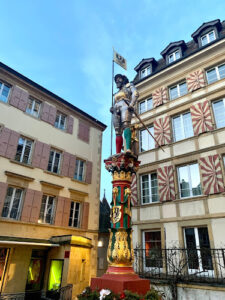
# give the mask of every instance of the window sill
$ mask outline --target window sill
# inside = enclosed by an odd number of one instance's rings
[[[80,181],[76,179],[72,178],[71,179],[71,180],[77,183],[84,184],[82,185],[87,185],[89,184],[84,181]]]
[[[57,176],[58,177],[62,178],[65,177],[59,174],[55,173],[45,170],[44,169],[44,173],[51,175]]]
[[[34,168],[32,165],[28,164],[27,164],[13,160],[10,160],[11,163],[17,164],[21,166],[27,167],[31,169],[35,169]]]

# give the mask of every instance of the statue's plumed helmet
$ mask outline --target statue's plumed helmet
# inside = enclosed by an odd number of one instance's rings
[[[127,84],[129,82],[128,78],[124,75],[120,74],[116,74],[118,75],[115,75],[114,79],[115,81],[115,83],[118,78],[122,78],[123,82],[123,84]]]

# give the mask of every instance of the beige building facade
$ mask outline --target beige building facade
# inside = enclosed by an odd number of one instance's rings
[[[132,210],[133,232],[134,247],[145,249],[143,267],[148,271],[157,267],[161,272],[165,271],[165,263],[162,257],[162,262],[157,265],[148,255],[160,249],[179,248],[190,248],[198,251],[198,258],[191,264],[187,264],[188,272],[193,274],[199,272],[216,275],[217,270],[213,258],[209,255],[206,263],[201,255],[201,249],[225,248],[225,196],[224,192],[225,176],[225,69],[225,23],[217,19],[200,26],[192,35],[192,40],[187,43],[180,41],[171,43],[161,52],[162,58],[157,61],[153,58],[143,59],[135,69],[138,73],[134,80],[139,93],[138,113],[141,118],[156,139],[157,143],[149,135],[136,118],[134,122],[139,124],[139,158],[141,165],[137,175],[138,203]]]
[[[1,295],[19,293],[28,299],[30,294],[39,299],[40,294],[50,293],[72,284],[73,297],[82,291],[89,283],[91,277],[96,276],[98,231],[99,219],[99,201],[101,161],[102,133],[106,126],[86,113],[3,64],[0,64],[0,211],[0,285]]]

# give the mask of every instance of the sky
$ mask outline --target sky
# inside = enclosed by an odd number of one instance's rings
[[[111,202],[111,175],[105,170],[103,160],[109,157],[110,151],[111,115],[109,111],[111,104],[112,80],[112,47],[127,60],[128,67],[127,71],[116,65],[115,74],[120,73],[125,74],[131,81],[135,75],[134,67],[144,58],[154,57],[156,60],[161,58],[160,53],[170,42],[182,40],[186,42],[191,41],[191,35],[202,23],[216,19],[225,20],[225,0],[188,0],[184,1],[176,0],[70,0],[63,1],[55,0],[0,0],[1,12],[0,25],[1,29],[0,56],[0,61],[65,99],[108,126],[103,135],[101,187],[101,200],[105,188],[107,200]]]

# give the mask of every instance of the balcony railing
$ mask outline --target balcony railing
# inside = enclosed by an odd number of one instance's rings
[[[172,280],[178,282],[216,283],[221,285],[225,285],[225,249],[214,249],[204,248],[198,249],[194,248],[190,249],[173,248],[169,249],[144,249],[136,248],[134,251],[135,260],[134,261],[134,266],[135,270],[139,275],[144,278],[165,280],[167,281]]]

